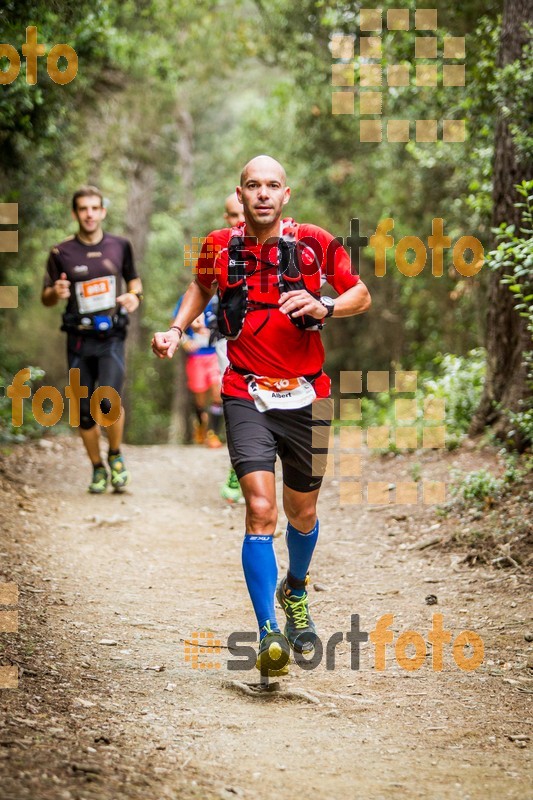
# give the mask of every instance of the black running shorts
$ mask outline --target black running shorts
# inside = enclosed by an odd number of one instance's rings
[[[304,492],[314,491],[320,487],[326,467],[329,428],[331,424],[331,401],[322,399],[299,409],[258,411],[253,402],[228,396],[223,397],[227,442],[232,465],[239,479],[248,474],[257,471],[275,472],[275,461],[278,454],[282,463],[284,484],[295,491]]]
[[[80,371],[80,385],[88,387],[88,397],[80,399],[80,428],[89,429],[96,424],[90,415],[90,399],[96,386],[109,386],[113,388],[121,395],[124,383],[125,371],[124,338],[119,336],[112,336],[102,339],[72,334],[67,334],[67,353],[69,369],[77,367]],[[108,400],[101,400],[101,409],[103,413],[109,413]]]

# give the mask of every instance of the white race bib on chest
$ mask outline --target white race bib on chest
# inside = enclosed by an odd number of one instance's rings
[[[75,288],[79,313],[92,313],[114,308],[116,304],[116,280],[114,275],[109,275],[87,281],[75,282]]]

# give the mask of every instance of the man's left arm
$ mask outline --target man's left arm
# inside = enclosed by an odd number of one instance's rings
[[[137,310],[143,297],[142,283],[136,272],[131,244],[128,240],[124,240],[124,245],[122,263],[122,275],[126,283],[127,291],[117,297],[117,303],[122,306],[130,313]]]
[[[305,290],[294,290],[282,294],[279,299],[280,311],[285,314],[289,314],[293,317],[309,315],[318,320],[324,319],[328,313],[327,308],[315,297]],[[338,296],[334,301],[333,317],[347,317],[366,312],[370,308],[371,300],[367,287],[359,280],[356,284]]]
[[[127,292],[117,297],[117,303],[125,308],[130,313],[134,312],[139,307],[142,297],[142,284],[141,279],[137,277],[127,282]]]

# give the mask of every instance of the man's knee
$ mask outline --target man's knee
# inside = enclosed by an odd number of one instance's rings
[[[317,518],[316,511],[316,499],[303,495],[301,499],[296,500],[295,498],[284,498],[284,511],[290,523],[298,530],[304,533],[310,532],[314,527]]]
[[[277,511],[275,502],[266,496],[261,494],[254,494],[246,499],[248,516],[253,520],[254,524],[269,526],[275,524],[277,520]]]

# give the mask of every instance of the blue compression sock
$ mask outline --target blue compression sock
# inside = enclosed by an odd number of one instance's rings
[[[290,575],[299,582],[305,581],[315,547],[317,542],[319,531],[319,522],[317,518],[314,528],[308,533],[300,532],[289,523],[287,526],[286,539],[289,555],[289,571]],[[302,597],[306,590],[302,588],[294,588],[289,585],[292,594]]]
[[[272,535],[259,535],[245,534],[242,549],[242,563],[247,586],[257,619],[260,631],[268,620],[273,630],[279,630],[276,619],[274,604],[274,595],[276,588],[278,571],[274,548]]]

